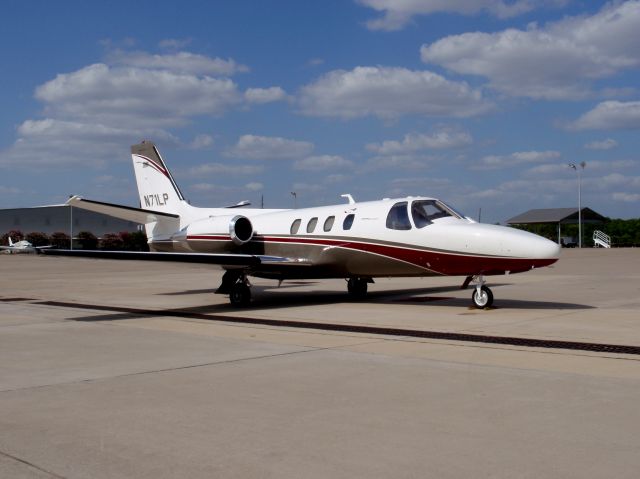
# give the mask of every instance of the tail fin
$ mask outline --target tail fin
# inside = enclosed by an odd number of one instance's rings
[[[9,245],[10,247],[14,246],[14,244],[11,237],[9,235],[8,239]]]
[[[180,190],[154,144],[145,141],[131,147],[132,158],[139,195],[141,208],[150,209],[156,211],[174,214],[180,214],[184,209],[186,202]]]

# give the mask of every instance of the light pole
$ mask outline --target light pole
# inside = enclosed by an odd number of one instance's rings
[[[297,209],[297,193],[295,192],[291,192],[292,197],[293,195],[294,201],[294,209]]]
[[[568,166],[576,171],[578,175],[578,216],[579,236],[579,240],[578,247],[582,249],[582,227],[581,222],[582,224],[581,217],[581,173],[584,169],[587,164],[583,161],[577,165],[571,162]]]
[[[69,205],[70,209],[70,249],[73,250],[73,206],[71,205]],[[72,196],[70,195],[69,197],[71,198]]]

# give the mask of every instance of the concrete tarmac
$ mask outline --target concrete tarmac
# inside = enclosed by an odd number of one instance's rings
[[[555,266],[517,275],[488,278],[496,299],[494,310],[471,309],[471,290],[459,290],[463,278],[377,279],[365,301],[350,302],[344,280],[277,282],[254,280],[254,304],[244,311],[231,308],[226,297],[212,294],[222,274],[209,266],[61,258],[26,255],[0,255],[0,477],[15,478],[212,478],[353,477],[636,478],[640,469],[640,355],[442,339],[336,330],[321,325],[387,328],[498,338],[504,337],[640,347],[640,249],[601,250],[566,250]]]

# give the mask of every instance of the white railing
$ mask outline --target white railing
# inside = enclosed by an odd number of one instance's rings
[[[608,235],[601,231],[595,229],[593,236],[594,247],[598,247],[600,246],[606,248],[611,248],[611,239]]]

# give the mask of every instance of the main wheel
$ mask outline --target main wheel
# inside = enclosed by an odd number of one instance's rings
[[[368,285],[366,280],[361,278],[349,278],[347,283],[348,289],[349,294],[354,298],[363,298],[367,293]]]
[[[232,306],[237,307],[244,307],[249,305],[251,300],[251,293],[250,288],[247,284],[243,283],[236,283],[231,289],[229,296],[230,302]]]
[[[493,296],[492,291],[488,287],[483,285],[480,289],[480,291],[474,287],[472,298],[473,303],[477,308],[482,309],[488,308],[492,305],[493,301]]]

